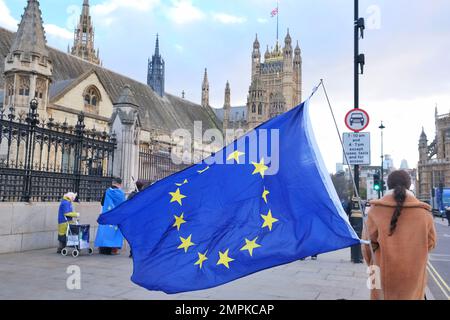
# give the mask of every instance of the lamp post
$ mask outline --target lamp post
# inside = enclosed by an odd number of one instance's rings
[[[384,176],[384,160],[383,141],[383,129],[387,128],[383,125],[383,122],[380,123],[382,124],[378,127],[381,131],[381,165],[380,169],[381,187],[381,195],[384,196],[385,183]]]

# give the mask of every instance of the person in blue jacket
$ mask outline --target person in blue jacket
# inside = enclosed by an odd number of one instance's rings
[[[73,218],[79,217],[78,213],[74,212],[73,207],[73,203],[77,197],[77,193],[69,192],[63,196],[63,198],[60,203],[58,214],[58,236],[59,246],[56,253],[61,253],[61,250],[66,246],[67,240],[66,234],[69,224],[73,223]]]
[[[115,255],[119,254],[119,251],[122,247],[124,238],[121,232],[117,226],[113,225],[100,225],[99,224],[95,241],[95,247],[99,248],[99,254]],[[111,187],[107,189],[103,196],[102,203],[102,214],[109,211],[113,209],[119,205],[123,202],[126,201],[126,197],[125,193],[122,189],[122,180],[119,178],[114,178]]]

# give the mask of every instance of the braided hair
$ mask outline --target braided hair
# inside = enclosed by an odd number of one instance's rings
[[[389,175],[387,183],[389,189],[394,189],[394,198],[397,204],[390,223],[390,232],[389,236],[392,236],[397,227],[397,223],[400,216],[402,212],[403,206],[407,196],[407,192],[411,185],[411,177],[406,171],[402,170],[398,170],[393,172]]]

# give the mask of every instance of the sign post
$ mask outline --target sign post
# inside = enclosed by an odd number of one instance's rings
[[[353,207],[350,218],[350,223],[360,238],[362,236],[363,216],[362,208],[360,208],[360,198],[357,197],[360,191],[359,185],[360,175],[360,165],[370,165],[370,133],[365,133],[361,132],[369,126],[370,118],[367,112],[357,107],[348,112],[345,117],[345,124],[349,130],[353,131],[353,133],[344,133],[343,138],[345,157],[348,161],[348,165],[354,165],[355,178],[355,182],[357,193],[352,199]],[[362,254],[360,246],[355,246],[351,248],[352,263],[362,263]]]

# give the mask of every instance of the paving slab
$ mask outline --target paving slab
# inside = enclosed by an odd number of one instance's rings
[[[160,292],[149,291],[134,284],[130,281],[133,265],[125,249],[120,256],[107,256],[95,254],[92,256],[64,257],[55,253],[55,249],[50,249],[0,255],[0,299],[8,299],[69,300],[73,299],[94,300],[208,300],[308,300],[369,299],[369,291],[366,287],[366,266],[362,264],[351,264],[350,259],[350,249],[343,250],[321,255],[315,260],[308,259],[262,271],[219,287],[206,290],[170,295]],[[68,279],[71,275],[69,268],[76,266],[81,272],[81,289],[69,290],[67,286]]]

